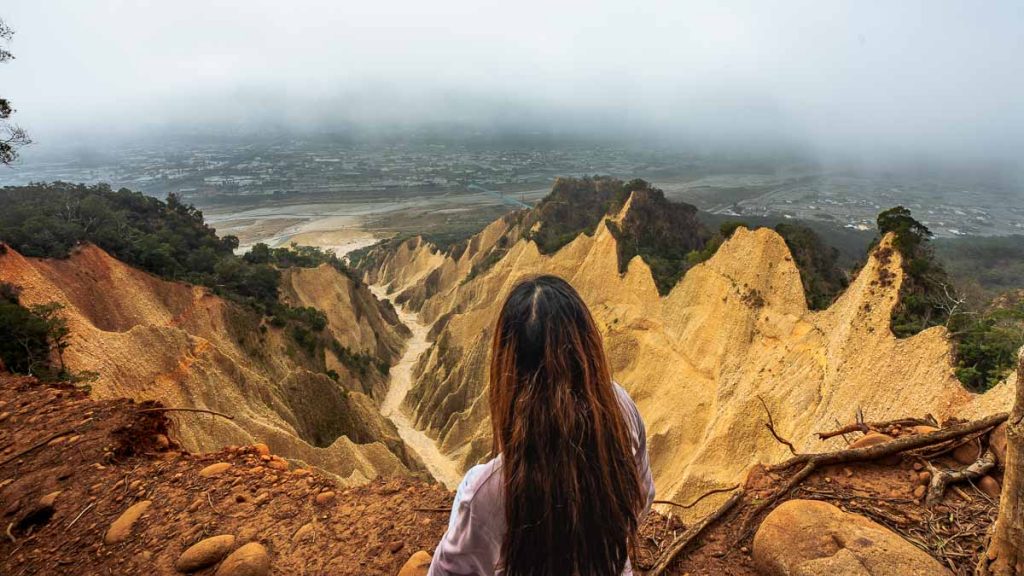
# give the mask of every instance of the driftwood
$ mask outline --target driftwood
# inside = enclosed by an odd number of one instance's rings
[[[984,454],[973,463],[967,467],[957,470],[948,469],[940,470],[927,461],[925,463],[932,475],[924,504],[931,506],[941,501],[947,487],[951,484],[980,478],[997,465],[995,457],[991,450],[986,450]]]
[[[745,494],[744,490],[740,489],[711,514],[690,527],[675,539],[668,548],[659,558],[650,571],[646,572],[646,576],[662,576],[681,552],[709,526],[715,523],[739,502]]]

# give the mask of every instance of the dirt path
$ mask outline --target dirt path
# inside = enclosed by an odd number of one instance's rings
[[[452,490],[456,489],[463,476],[457,463],[441,452],[435,441],[420,430],[415,427],[409,416],[402,408],[401,404],[411,387],[413,380],[413,369],[418,359],[429,347],[427,336],[429,328],[420,322],[417,315],[395,305],[399,318],[412,331],[412,336],[408,341],[402,357],[391,369],[389,388],[380,408],[382,414],[394,423],[400,436],[409,448],[418,455],[434,478]],[[383,286],[371,286],[371,290],[378,299],[388,298]]]

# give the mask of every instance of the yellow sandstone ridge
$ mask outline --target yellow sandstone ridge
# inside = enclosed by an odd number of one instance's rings
[[[888,324],[903,276],[898,254],[888,249],[892,238],[885,238],[846,292],[827,311],[808,311],[798,271],[783,239],[771,229],[738,229],[712,258],[690,270],[665,298],[659,296],[646,263],[636,256],[622,275],[618,271],[616,241],[603,221],[592,236],[582,235],[552,255],[541,255],[533,242],[520,238],[505,218],[485,230],[478,242],[494,245],[496,229],[509,230],[508,252],[487,271],[467,280],[471,257],[446,258],[421,241],[409,241],[383,262],[375,278],[400,297],[441,269],[443,279],[419,307],[422,320],[435,324],[436,340],[416,369],[416,381],[406,401],[419,427],[438,439],[442,449],[466,467],[486,457],[490,446],[486,396],[486,363],[492,325],[507,292],[522,277],[545,273],[558,274],[573,283],[591,308],[604,336],[616,379],[630,391],[646,421],[653,469],[660,497],[685,501],[710,489],[733,484],[757,461],[779,461],[789,453],[765,430],[764,400],[781,434],[794,442],[798,450],[817,451],[838,447],[841,438],[819,443],[813,433],[852,420],[858,407],[873,420],[912,415],[969,417],[1008,409],[1012,381],[980,396],[966,392],[954,377],[946,333],[940,326],[901,341],[892,335]],[[717,504],[713,497],[697,508],[697,513]]]
[[[302,363],[302,358],[288,351],[289,343],[280,329],[260,327],[258,317],[200,287],[160,279],[120,262],[97,247],[86,244],[66,259],[27,259],[9,247],[0,257],[0,280],[20,285],[25,305],[60,302],[72,336],[64,357],[72,372],[95,371],[99,378],[90,385],[97,399],[128,398],[159,401],[167,406],[209,409],[233,416],[233,420],[188,412],[176,412],[176,438],[187,451],[213,452],[227,445],[247,445],[263,441],[273,453],[323,469],[347,483],[360,483],[378,476],[409,473],[404,449],[392,424],[380,416],[372,399],[361,391],[360,382],[341,370],[340,383]],[[287,293],[301,305],[319,305],[323,299],[347,297],[327,310],[330,329],[343,343],[365,342],[369,350],[396,351],[403,333],[385,318],[387,311],[370,306],[371,294],[331,267],[287,273]],[[359,311],[344,310],[346,304],[363,306]]]

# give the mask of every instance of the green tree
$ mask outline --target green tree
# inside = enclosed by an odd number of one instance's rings
[[[30,138],[22,128],[10,122],[10,117],[15,111],[10,102],[6,98],[0,97],[0,164],[8,165],[17,158],[17,149],[32,142]],[[14,58],[13,54],[4,46],[12,40],[14,31],[0,18],[0,63],[4,63]]]
[[[955,313],[949,323],[955,350],[956,375],[966,387],[976,391],[984,391],[999,383],[1011,373],[1015,365],[1018,351],[1024,344],[1024,298],[1008,296],[999,299],[1003,301],[979,312],[967,311]]]
[[[271,260],[271,252],[269,246],[264,243],[256,243],[243,257],[247,262],[255,264],[268,264]]]
[[[952,313],[956,312],[962,302],[944,268],[936,259],[929,243],[933,235],[925,225],[913,218],[910,210],[900,206],[879,213],[877,223],[880,234],[894,233],[893,247],[901,254],[904,277],[900,290],[899,301],[894,309],[891,324],[893,333],[899,337],[908,337],[932,326],[948,324]]]
[[[878,229],[882,235],[891,232],[896,236],[895,245],[901,252],[913,254],[923,243],[933,238],[932,232],[922,223],[913,218],[910,210],[902,206],[897,206],[879,214],[876,221]]]
[[[0,360],[6,369],[18,373],[35,375],[46,378],[67,375],[62,354],[68,345],[69,330],[66,321],[61,314],[63,307],[59,302],[37,305],[26,308],[20,302],[20,287],[7,283],[0,283]],[[55,353],[59,365],[54,366],[52,360]]]

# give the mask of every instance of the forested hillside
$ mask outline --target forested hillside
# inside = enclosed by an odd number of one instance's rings
[[[328,337],[325,331],[327,320],[323,312],[313,307],[287,305],[279,297],[282,279],[280,269],[290,267],[314,268],[326,263],[359,283],[334,254],[310,247],[271,248],[260,243],[242,257],[234,255],[239,241],[233,236],[218,237],[215,230],[205,223],[202,212],[171,193],[165,201],[123,188],[114,192],[107,184],[92,185],[56,183],[0,188],[0,247],[5,244],[28,257],[66,258],[76,246],[91,242],[124,263],[164,278],[206,286],[216,294],[248,307],[258,314],[269,317],[271,325],[285,329],[297,346],[315,362],[321,365],[325,350],[332,350],[346,366],[364,374],[369,365],[385,372],[387,362],[354,350]],[[20,318],[32,318],[22,313],[14,313],[15,299],[7,297],[5,306]],[[29,360],[20,360],[13,365],[22,365]]]

